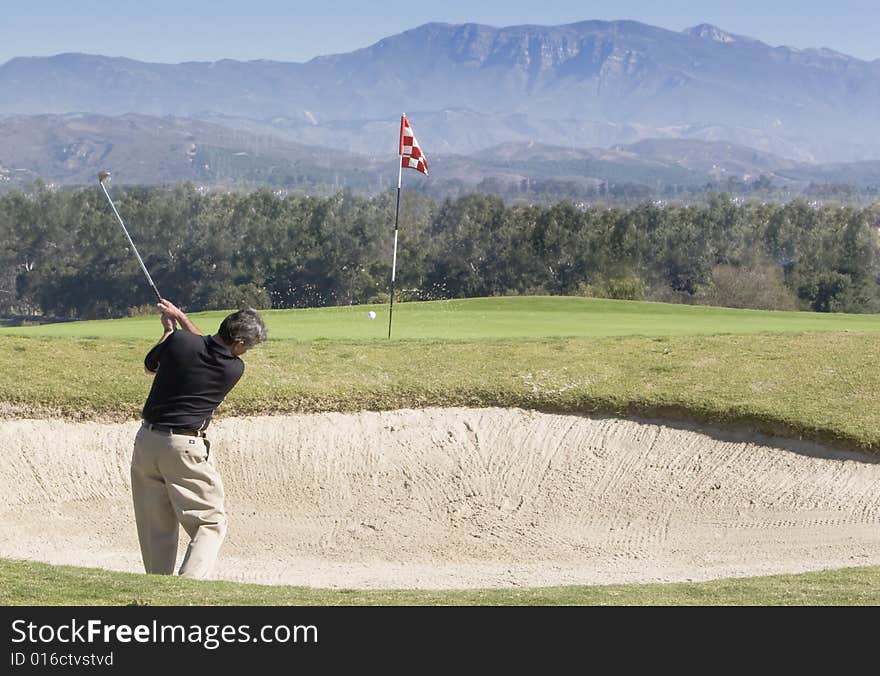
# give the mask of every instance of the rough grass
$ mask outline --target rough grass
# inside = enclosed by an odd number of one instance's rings
[[[141,575],[0,559],[0,602],[4,605],[149,605],[153,606],[190,605],[354,606],[361,605],[759,605],[880,605],[880,567],[864,567],[802,574],[721,580],[703,583],[656,584],[436,591],[385,590],[374,591],[317,589],[300,587],[256,585],[214,581],[202,582],[173,577]]]
[[[217,413],[225,417],[299,412],[379,410],[433,406],[493,406],[530,408],[543,411],[624,415],[676,419],[730,426],[744,425],[765,432],[830,442],[874,452],[880,449],[880,414],[875,397],[880,388],[880,342],[876,333],[826,333],[653,337],[558,338],[461,342],[427,341],[271,341],[247,354],[246,375]],[[16,375],[0,380],[0,416],[62,416],[73,419],[127,420],[137,417],[151,382],[142,369],[142,359],[153,340],[121,340],[0,336],[0,372]]]

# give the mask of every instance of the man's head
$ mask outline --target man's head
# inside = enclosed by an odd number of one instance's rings
[[[267,331],[263,320],[257,311],[251,308],[246,308],[231,314],[224,319],[218,330],[218,337],[230,350],[236,356],[241,356],[249,349],[265,341],[267,337]]]

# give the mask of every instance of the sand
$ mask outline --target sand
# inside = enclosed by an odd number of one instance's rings
[[[427,409],[216,420],[211,429],[212,453],[225,481],[230,527],[214,577],[228,580],[338,588],[469,588],[703,580],[880,564],[880,463],[877,458],[813,444],[666,423],[541,413],[516,409]],[[129,461],[137,423],[108,424],[20,419],[0,419],[0,557],[142,572],[130,496]]]

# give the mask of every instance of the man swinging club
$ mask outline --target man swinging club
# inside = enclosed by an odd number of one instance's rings
[[[245,309],[226,316],[215,335],[205,337],[182,311],[167,300],[159,299],[163,337],[147,354],[144,363],[147,372],[155,377],[143,410],[143,423],[136,436],[131,467],[132,493],[139,540],[146,573],[173,574],[177,558],[179,525],[183,527],[191,539],[178,574],[185,577],[204,578],[211,573],[226,532],[227,522],[222,481],[210,455],[210,445],[205,432],[215,409],[240,379],[245,368],[240,356],[266,339],[266,328],[260,315],[254,309]],[[184,330],[175,330],[178,321]]]

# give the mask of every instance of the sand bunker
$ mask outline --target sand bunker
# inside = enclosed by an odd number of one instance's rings
[[[222,420],[212,427],[212,452],[225,480],[230,527],[215,577],[250,582],[350,588],[450,588],[694,580],[880,564],[880,464],[875,458],[814,445],[632,421],[498,409],[431,409]],[[137,423],[114,425],[25,420],[0,420],[0,556],[138,572],[142,571],[130,499],[129,461]]]

